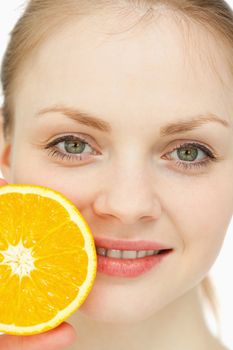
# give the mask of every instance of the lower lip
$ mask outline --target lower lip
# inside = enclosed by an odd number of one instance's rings
[[[157,265],[166,257],[173,251],[171,250],[164,253],[152,256],[148,256],[143,258],[133,259],[121,259],[106,257],[97,254],[97,271],[104,274],[112,276],[123,277],[137,277],[145,273],[150,270]]]

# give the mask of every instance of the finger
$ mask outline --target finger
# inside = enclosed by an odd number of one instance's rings
[[[25,336],[8,335],[4,335],[0,336],[0,349],[11,350],[39,350],[43,349],[50,350],[57,350],[62,349],[73,344],[76,339],[76,333],[74,329],[69,323],[63,322],[62,324],[55,328],[46,332],[40,334]]]
[[[3,186],[8,184],[7,181],[1,178],[0,179],[0,186]]]

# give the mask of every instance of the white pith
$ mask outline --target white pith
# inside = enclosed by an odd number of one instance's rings
[[[12,271],[12,273],[17,275],[21,278],[26,275],[30,275],[30,272],[35,269],[34,263],[34,259],[31,253],[31,248],[25,248],[22,242],[20,241],[17,246],[11,245],[9,245],[7,250],[1,251],[0,252],[4,257],[4,259],[0,264],[7,265],[11,267]]]

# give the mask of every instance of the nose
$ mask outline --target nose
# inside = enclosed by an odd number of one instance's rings
[[[126,224],[133,224],[140,220],[147,221],[158,219],[161,214],[161,206],[153,188],[154,187],[149,174],[142,170],[138,171],[131,169],[123,169],[116,171],[106,179],[100,190],[96,196],[93,205],[93,209],[95,214],[103,218],[114,219]]]

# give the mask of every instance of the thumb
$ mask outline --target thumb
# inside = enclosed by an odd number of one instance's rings
[[[0,349],[15,350],[39,350],[43,349],[50,350],[57,350],[62,349],[73,344],[76,338],[76,333],[74,329],[71,325],[64,321],[62,324],[55,328],[46,332],[40,334],[24,336],[8,335],[4,335],[0,336]]]

